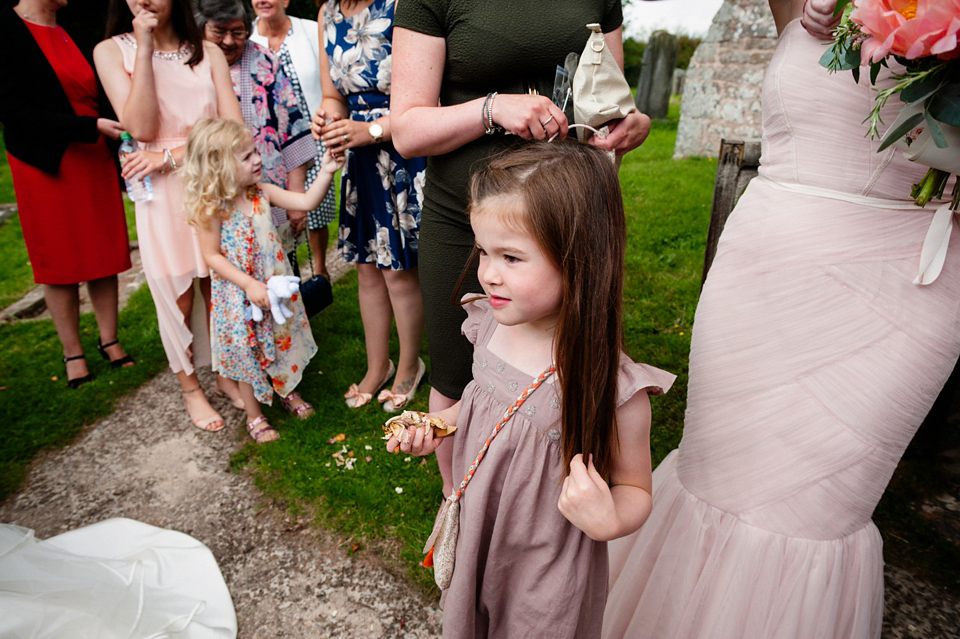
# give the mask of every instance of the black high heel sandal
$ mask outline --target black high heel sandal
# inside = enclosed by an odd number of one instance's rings
[[[115,339],[115,340],[106,344],[101,344],[98,338],[97,349],[103,358],[109,362],[111,367],[115,368],[119,368],[123,367],[127,364],[135,364],[135,360],[128,354],[115,360],[110,359],[109,355],[105,349],[119,343],[119,340]]]
[[[72,389],[76,389],[83,384],[93,380],[93,374],[89,373],[85,376],[71,379],[67,377],[67,386]],[[81,354],[80,355],[69,357],[64,356],[62,360],[66,369],[67,362],[81,359],[85,359],[85,355]]]

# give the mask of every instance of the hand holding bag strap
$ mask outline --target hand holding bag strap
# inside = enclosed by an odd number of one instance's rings
[[[451,582],[455,563],[455,553],[459,530],[459,501],[493,440],[529,396],[536,389],[555,372],[556,367],[552,365],[545,370],[523,391],[515,402],[510,406],[487,439],[457,490],[446,499],[437,516],[433,530],[425,545],[423,552],[428,554],[423,564],[428,567],[433,564],[435,581],[442,590],[448,588]]]
[[[599,24],[593,23],[586,25],[592,32],[581,56],[572,84],[574,104],[574,114],[576,123],[598,128],[611,120],[624,118],[630,113],[637,110],[631,90],[619,66],[607,46]],[[582,142],[589,138],[589,133],[584,129],[579,129],[578,133]]]

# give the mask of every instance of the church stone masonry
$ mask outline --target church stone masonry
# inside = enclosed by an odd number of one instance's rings
[[[694,54],[685,79],[683,98],[674,158],[692,156],[717,157],[721,138],[759,139],[761,134],[761,89],[764,72],[776,45],[776,30],[767,0],[725,0],[715,17],[709,32]]]

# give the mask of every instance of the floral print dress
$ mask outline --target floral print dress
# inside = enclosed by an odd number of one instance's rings
[[[310,117],[302,113],[292,85],[277,57],[266,47],[247,40],[241,58],[230,67],[233,89],[239,100],[244,121],[253,133],[256,149],[262,160],[262,181],[287,189],[288,172],[317,158],[317,144],[310,135]],[[280,234],[285,249],[289,254],[297,246],[284,209],[272,206],[273,221]],[[329,193],[331,209],[333,205],[332,189]]]
[[[404,159],[389,142],[354,148],[349,151],[341,182],[340,225],[338,246],[344,261],[375,264],[379,267],[398,270],[416,267],[423,187],[426,163],[424,158]],[[389,114],[389,98],[391,78],[391,45],[395,0],[375,0],[369,7],[349,18],[344,17],[337,2],[327,2],[323,9],[323,41],[330,63],[331,78],[338,91],[346,98],[352,120],[370,122]]]
[[[259,402],[271,404],[274,390],[283,398],[294,390],[300,381],[305,367],[317,350],[302,302],[296,293],[286,304],[295,313],[283,326],[274,321],[269,310],[264,310],[264,320],[255,323],[251,318],[250,302],[242,288],[212,271],[212,303],[211,322],[213,370],[229,378],[251,384]],[[260,189],[256,188],[253,197],[253,216],[246,215],[232,203],[229,217],[221,220],[220,237],[221,253],[237,268],[260,281],[265,281],[275,275],[292,275],[291,270],[272,220],[269,201]]]

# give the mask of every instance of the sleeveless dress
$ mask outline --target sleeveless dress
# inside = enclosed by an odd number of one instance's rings
[[[192,285],[195,278],[207,277],[209,273],[202,256],[194,229],[187,224],[183,203],[181,178],[175,173],[154,172],[151,177],[154,199],[135,203],[138,240],[144,273],[156,307],[161,339],[172,371],[190,374],[197,367],[210,363],[208,348],[194,346],[195,337],[200,344],[206,344],[208,340],[206,321],[193,321],[192,331],[184,322],[183,315],[175,302]],[[159,111],[159,129],[156,139],[150,142],[138,141],[140,148],[149,151],[161,151],[184,145],[191,128],[201,118],[217,118],[217,98],[208,56],[192,68],[185,64],[188,55],[184,49],[176,53],[154,52],[153,67]],[[112,36],[122,53],[124,69],[132,77],[136,52],[136,42],[130,34]],[[202,304],[199,294],[194,305]]]
[[[115,275],[131,267],[126,224],[114,161],[104,139],[101,135],[94,144],[71,142],[63,155],[58,174],[52,175],[7,154],[16,193],[21,225],[35,280],[38,284],[65,285]],[[98,96],[95,72],[63,27],[48,27],[24,21],[58,78],[76,115],[98,117]]]
[[[389,141],[350,149],[341,179],[340,224],[338,247],[345,262],[372,263],[381,268],[397,270],[417,267],[422,188],[425,180],[426,159],[420,158],[404,159]],[[350,18],[344,17],[336,0],[324,4],[323,42],[330,62],[331,78],[338,91],[347,99],[351,120],[367,122],[389,115],[394,0],[374,0],[373,4]]]
[[[560,407],[553,376],[532,393],[492,443],[461,498],[460,525],[454,574],[443,598],[443,639],[502,637],[518,638],[587,639],[599,637],[607,580],[607,544],[593,541],[565,519],[557,507],[564,471],[559,425]],[[473,378],[464,391],[454,442],[453,469],[458,486],[496,424],[534,378],[516,369],[486,347],[498,325],[487,300],[483,299],[465,305],[468,316],[461,330],[474,347]],[[618,407],[640,391],[658,395],[668,390],[676,377],[664,371],[634,362],[622,354],[619,369]]]
[[[264,310],[264,320],[255,323],[250,316],[250,303],[243,289],[213,271],[211,286],[211,313],[213,370],[226,377],[251,384],[259,402],[271,405],[274,390],[284,398],[299,384],[306,366],[317,350],[305,311],[298,292],[285,304],[295,314],[282,325],[274,322],[270,310]],[[235,267],[262,282],[276,275],[293,275],[279,236],[273,223],[269,201],[258,187],[253,198],[253,215],[248,217],[234,205],[229,217],[221,220],[220,237],[221,252]]]
[[[831,75],[817,63],[824,49],[796,20],[785,28],[763,82],[763,142],[760,176],[750,184],[727,223],[697,308],[691,350],[688,405],[682,442],[654,472],[653,513],[637,534],[610,543],[611,588],[604,620],[604,637],[741,639],[880,638],[883,607],[882,541],[870,517],[907,445],[960,356],[960,235],[953,233],[942,274],[930,286],[914,286],[921,247],[935,208],[919,209],[906,200],[898,211],[830,197],[787,193],[779,185],[801,184],[855,196],[902,200],[927,169],[910,164],[893,148],[877,154],[878,141],[866,138],[863,120],[875,97],[867,81],[856,84],[847,72]],[[890,124],[899,106],[891,101],[882,118]]]

